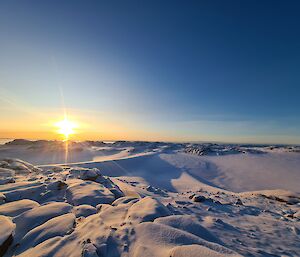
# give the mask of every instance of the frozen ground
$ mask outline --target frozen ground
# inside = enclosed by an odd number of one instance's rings
[[[300,155],[298,147],[282,146],[266,146],[156,143],[138,142],[118,142],[107,144],[99,142],[69,143],[66,165],[65,143],[44,141],[32,142],[18,140],[0,147],[0,250],[0,256],[130,256],[134,257],[151,256],[160,257],[179,256],[299,256],[300,248],[300,197],[299,193],[300,175]],[[34,164],[14,159],[10,157],[26,160]]]

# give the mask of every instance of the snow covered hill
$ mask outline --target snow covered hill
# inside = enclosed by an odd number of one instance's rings
[[[129,142],[119,142],[109,146],[93,142],[82,146],[86,155],[89,150],[89,156],[95,156],[95,152],[105,152],[105,158],[96,162],[91,160],[75,163],[56,165],[51,164],[36,166],[18,159],[4,158],[0,161],[0,256],[129,256],[136,257],[153,256],[157,257],[204,256],[299,256],[300,246],[300,198],[298,186],[300,182],[299,176],[300,158],[297,152],[285,147],[271,149],[266,145],[254,152],[243,150],[233,154],[232,147],[213,148],[213,153],[200,155],[185,150],[191,146],[180,144]],[[23,154],[27,151],[27,157],[37,161],[41,155],[35,156],[36,148],[47,148],[48,143],[43,142],[28,150],[28,142],[18,142],[23,146],[11,144],[0,147],[1,156],[8,153]],[[45,152],[43,160],[50,159]],[[215,154],[217,148],[223,154]],[[62,147],[54,144],[53,148]],[[230,153],[223,153],[229,149]]]

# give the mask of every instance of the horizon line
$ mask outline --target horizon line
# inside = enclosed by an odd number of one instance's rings
[[[240,145],[244,144],[251,145],[261,145],[261,146],[265,145],[286,146],[300,146],[300,144],[294,143],[296,144],[288,143],[266,143],[260,142],[262,143],[244,142],[221,141],[207,140],[185,140],[179,141],[173,140],[175,141],[169,140],[139,140],[113,139],[115,140],[109,139],[101,139],[103,140],[98,139],[96,140],[87,139],[83,140],[69,140],[67,141],[80,142],[92,141],[101,142],[116,142],[120,141],[131,142],[155,142],[176,143],[182,143],[189,144],[187,143],[202,144],[208,143],[215,144]],[[1,138],[0,136],[0,140],[26,140],[34,142],[43,140],[44,141],[50,141],[48,142],[55,141],[62,141],[64,140],[57,139],[53,139],[23,138]]]

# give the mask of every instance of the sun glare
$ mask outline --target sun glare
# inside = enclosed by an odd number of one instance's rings
[[[64,120],[60,121],[55,124],[58,129],[57,132],[62,135],[64,136],[64,140],[68,140],[70,135],[74,134],[75,133],[74,129],[77,127],[76,123],[73,122],[68,120],[66,117]]]

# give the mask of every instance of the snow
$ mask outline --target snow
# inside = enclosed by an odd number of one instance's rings
[[[91,181],[74,180],[68,187],[66,193],[66,197],[68,202],[74,205],[78,205],[87,204],[91,205],[95,207],[97,204],[108,203],[112,203],[115,199],[115,197],[113,193],[108,189],[102,185],[98,183]]]
[[[167,208],[157,200],[153,198],[149,197],[145,197],[135,203],[129,208],[126,219],[129,221],[133,222],[137,222],[138,221],[139,223],[149,221],[153,221],[155,218],[169,215],[171,214]]]
[[[210,249],[212,253],[213,252],[218,253],[222,256],[221,254],[231,255],[235,256],[234,252],[218,244],[211,243],[200,238],[194,235],[187,232],[164,225],[156,223],[147,222],[140,224],[136,227],[136,241],[134,245],[133,250],[137,256],[166,256],[172,252],[174,247],[180,245],[189,245],[198,244],[203,246],[204,250]],[[198,253],[203,256],[205,252],[202,251]]]
[[[21,214],[13,219],[13,222],[17,225],[16,230],[15,242],[17,242],[28,232],[32,229],[57,216],[68,213],[72,210],[72,206],[70,204],[57,202],[52,202],[54,203],[49,203],[32,209]]]
[[[97,213],[97,209],[94,207],[90,205],[84,204],[85,205],[74,206],[73,211],[75,213],[76,217],[86,217],[91,215]]]
[[[1,215],[0,218],[0,245],[2,246],[5,241],[12,235],[15,229],[15,225],[11,220],[10,218],[6,217]]]
[[[300,211],[299,172],[300,162],[299,147],[277,146],[251,146],[200,144],[181,144],[119,141],[114,143],[88,142],[71,144],[71,159],[74,163],[51,165],[48,161],[61,159],[63,143],[43,141],[31,142],[20,140],[1,146],[0,154],[13,157],[0,160],[0,256],[74,256],[167,257],[212,256],[216,257],[253,256],[298,256],[300,249],[299,237],[300,225]],[[37,167],[27,162],[31,160],[36,164],[48,164]],[[95,158],[101,161],[94,162]]]
[[[212,250],[206,247],[199,245],[195,245],[191,244],[193,245],[187,245],[174,247],[170,252],[170,256],[175,257],[200,257],[204,256],[209,257],[222,257],[226,256],[231,257],[229,256],[236,257],[241,256],[237,254],[222,254],[218,252]]]
[[[40,182],[31,182],[25,181],[27,182],[19,182],[8,184],[1,186],[0,191],[1,192],[5,195],[7,203],[8,202],[15,201],[23,199],[27,199],[36,200],[38,199],[40,195],[45,189],[46,188],[44,184]]]
[[[30,210],[36,207],[40,206],[39,203],[36,202],[28,199],[23,199],[21,200],[15,201],[0,205],[0,215],[3,215],[13,217],[17,216],[22,213],[26,211]]]
[[[188,215],[171,215],[173,216],[169,216],[155,219],[154,223],[162,224],[175,228],[185,231],[204,239],[208,241],[217,243],[222,244],[222,242],[201,225],[201,223],[194,217],[192,217]]]
[[[29,231],[22,239],[19,244],[19,245],[16,250],[16,253],[20,253],[27,250],[28,249],[37,245],[42,242],[48,240],[46,239],[53,238],[59,236],[63,236],[72,231],[75,223],[75,215],[70,213],[62,215],[53,218]]]

